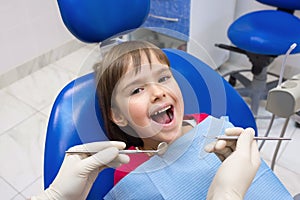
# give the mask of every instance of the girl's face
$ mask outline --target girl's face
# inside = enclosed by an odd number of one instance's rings
[[[116,107],[112,109],[112,118],[115,123],[120,126],[124,126],[128,125],[135,130],[138,135],[144,140],[144,144],[147,141],[156,142],[160,142],[164,141],[170,143],[182,135],[183,103],[182,95],[179,87],[170,70],[169,66],[162,64],[152,54],[151,61],[151,67],[145,56],[142,56],[142,65],[139,72],[135,68],[130,65],[126,73],[118,83],[115,90],[115,97]]]

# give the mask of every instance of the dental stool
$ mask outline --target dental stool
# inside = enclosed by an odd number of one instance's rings
[[[267,67],[273,62],[275,58],[286,53],[290,46],[294,43],[299,45],[292,51],[292,55],[300,52],[300,19],[292,14],[296,10],[300,10],[300,0],[256,0],[260,3],[276,7],[278,10],[263,10],[251,12],[244,15],[235,20],[230,26],[227,32],[228,37],[234,46],[223,44],[216,44],[217,47],[246,55],[249,59],[252,65],[251,72],[253,76],[252,80],[241,73],[250,70],[240,70],[232,71],[223,75],[224,77],[229,75],[229,81],[234,87],[237,80],[242,84],[242,88],[237,88],[237,91],[244,97],[249,97],[251,100],[251,109],[254,115],[257,116],[260,100],[265,100],[269,90],[277,86],[278,80],[267,82],[267,75],[269,74],[278,78],[278,75],[268,72]]]
[[[68,84],[64,87],[57,97],[52,108],[47,129],[44,156],[44,188],[48,187],[56,177],[64,158],[66,150],[75,145],[91,142],[108,140],[104,133],[103,123],[96,94],[94,73],[90,73],[79,77]],[[183,97],[185,101],[185,114],[204,112],[216,117],[228,116],[230,121],[236,126],[245,128],[252,127],[257,131],[255,119],[247,104],[231,85],[222,77],[210,67],[195,57],[185,52],[174,49],[163,49],[169,59],[173,73],[182,91]],[[131,1],[117,0],[58,0],[59,7],[64,23],[70,32],[79,40],[90,43],[92,42],[101,43],[116,37],[119,33],[129,31],[140,26],[148,15],[150,0],[135,0]],[[113,181],[114,169],[108,167],[99,174],[87,198],[88,200],[97,199],[102,199],[113,186]],[[276,179],[273,181],[280,181]]]

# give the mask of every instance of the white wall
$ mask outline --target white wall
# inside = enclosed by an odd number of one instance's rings
[[[0,32],[0,55],[1,59],[0,64],[0,75],[5,73],[24,63],[69,41],[75,38],[67,31],[67,30],[64,26],[59,14],[58,6],[56,0],[10,0],[6,1],[2,0],[0,6],[0,23],[1,27]]]
[[[226,3],[221,0],[191,0],[190,25],[190,40],[188,44],[188,52],[199,58],[210,66],[215,69],[225,62],[229,56],[229,52],[220,49],[214,46],[217,43],[229,43],[229,39],[227,37],[227,30],[229,26],[234,20],[235,8],[236,0],[226,0]]]

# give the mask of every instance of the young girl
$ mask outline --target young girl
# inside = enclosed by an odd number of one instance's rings
[[[220,120],[204,114],[199,114],[184,116],[184,109],[183,98],[179,87],[171,72],[168,59],[161,49],[147,42],[137,41],[129,41],[113,47],[104,57],[103,61],[96,66],[97,81],[97,93],[107,136],[111,140],[124,141],[128,148],[149,149],[156,149],[160,142],[167,142],[169,146],[168,150],[162,157],[150,155],[135,155],[130,157],[130,163],[116,170],[117,181],[123,178],[108,194],[105,199],[194,199],[205,198],[210,185],[217,170],[221,162],[212,154],[206,156],[202,158],[199,153],[203,147],[203,136],[214,127],[213,121],[221,126],[217,131],[224,133],[226,129],[228,135],[239,135],[244,129],[237,128],[225,129],[233,127],[231,123]],[[249,199],[264,199],[268,194],[271,198],[284,197],[291,197],[283,186],[274,185],[278,180],[267,166],[263,165],[259,171],[259,177],[251,186],[248,193]],[[208,152],[216,152],[222,160],[229,156],[235,148],[235,142],[221,141],[208,147]],[[136,172],[127,174],[133,170]]]
[[[156,149],[160,142],[164,142],[171,143],[188,131],[192,129],[195,124],[200,122],[208,116],[207,114],[184,116],[183,98],[179,87],[171,72],[168,59],[161,49],[145,41],[131,41],[115,46],[105,57],[102,62],[98,64],[96,73],[98,82],[97,87],[97,92],[107,135],[110,140],[124,141],[129,149]],[[149,155],[130,155],[131,161],[128,165],[124,165],[115,171],[115,184],[122,178],[139,165],[149,159]]]

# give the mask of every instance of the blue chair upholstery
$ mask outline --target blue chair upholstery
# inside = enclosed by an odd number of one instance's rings
[[[107,140],[103,133],[98,121],[98,112],[95,108],[95,93],[93,74],[89,74],[71,82],[62,90],[53,107],[48,127],[46,144],[44,169],[45,173],[44,180],[44,187],[47,188],[55,177],[60,167],[63,157],[63,152],[71,146],[78,144],[99,140]],[[120,0],[57,0],[61,17],[68,30],[78,39],[83,42],[90,43],[98,43],[115,37],[119,34],[127,32],[133,29],[140,27],[147,17],[150,9],[150,0],[132,0],[128,1]],[[103,171],[98,179],[106,181],[96,181],[92,189],[88,198],[93,199],[104,196],[113,184],[113,180],[106,177],[111,177],[113,173],[113,169],[108,169]],[[88,132],[91,134],[80,134],[83,132]],[[94,114],[90,114],[91,110]],[[81,95],[86,98],[81,98]]]
[[[293,43],[297,43],[299,45],[292,51],[292,55],[300,52],[300,19],[293,14],[295,10],[300,10],[300,1],[296,0],[257,0],[257,1],[267,5],[274,6],[274,9],[254,11],[241,16],[230,25],[227,32],[228,37],[234,46],[222,44],[216,44],[218,47],[240,53],[245,54],[249,59],[252,65],[251,73],[254,75],[252,80],[241,74],[244,70],[238,70],[225,74],[224,76],[230,75],[229,82],[234,86],[237,80],[241,82],[244,87],[238,89],[239,93],[243,96],[252,98],[251,107],[254,115],[257,115],[259,101],[266,98],[269,90],[277,86],[278,80],[267,83],[267,68],[274,60],[277,56],[284,55]],[[268,73],[276,77],[276,74]]]
[[[132,0],[128,1],[122,0],[58,0],[59,9],[63,22],[70,32],[78,39],[84,42],[91,43],[104,41],[112,36],[116,36],[117,34],[137,28],[141,26],[148,16],[150,8],[150,0]]]
[[[65,152],[69,147],[79,144],[95,141],[102,141],[107,139],[102,128],[102,121],[96,97],[94,74],[90,73],[74,80],[64,87],[58,96],[53,106],[49,120],[48,125],[45,147],[44,162],[44,187],[47,188],[54,179],[58,172],[62,163]],[[185,103],[185,113],[187,114],[204,112],[217,117],[228,115],[230,120],[235,126],[245,127],[253,127],[256,131],[256,123],[251,111],[239,94],[234,90],[232,86],[213,70],[208,66],[188,53],[179,50],[171,49],[163,49],[170,61],[172,70],[176,79],[181,87]],[[109,168],[100,173],[92,189],[89,194],[88,199],[101,199],[110,189],[113,185],[113,177],[114,169]]]

